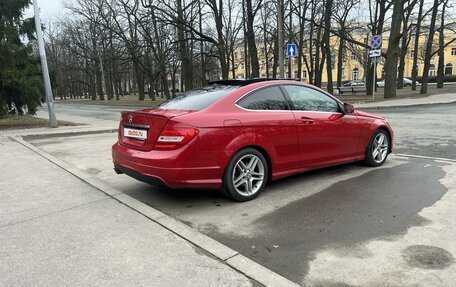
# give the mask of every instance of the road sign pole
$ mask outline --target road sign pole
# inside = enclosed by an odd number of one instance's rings
[[[284,6],[283,8],[284,3],[283,0],[277,0],[277,22],[278,36],[279,58],[279,76],[280,78],[284,78],[284,21],[283,16],[284,18],[283,12]]]
[[[293,65],[293,57],[290,57],[290,78],[294,78]]]
[[[372,97],[372,101],[376,100],[375,99],[375,95],[376,79],[376,70],[377,58],[372,58],[373,60],[374,67],[373,76],[373,80]]]

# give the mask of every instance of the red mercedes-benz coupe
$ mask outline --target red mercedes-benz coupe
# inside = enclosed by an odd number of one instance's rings
[[[392,149],[393,131],[385,118],[354,109],[352,105],[340,101],[322,90],[311,85],[289,80],[275,80],[255,79],[211,82],[209,86],[188,92],[155,107],[132,112],[122,112],[118,140],[111,149],[116,173],[123,173],[145,182],[164,185],[173,188],[204,188],[221,189],[223,193],[237,201],[252,200],[263,190],[267,182],[303,171],[362,160],[369,166],[382,166]]]

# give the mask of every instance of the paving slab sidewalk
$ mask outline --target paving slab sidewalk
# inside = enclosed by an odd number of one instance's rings
[[[428,105],[456,103],[456,93],[447,93],[441,94],[432,95],[424,97],[408,98],[401,98],[381,101],[377,102],[361,103],[355,103],[354,106],[360,109],[380,109],[397,108],[419,106]]]
[[[258,284],[221,261],[207,254],[197,247],[122,203],[80,180],[32,151],[6,137],[0,137],[0,286],[250,286]]]

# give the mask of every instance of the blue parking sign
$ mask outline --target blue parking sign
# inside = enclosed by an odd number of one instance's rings
[[[287,44],[287,56],[290,57],[295,57],[297,54],[297,47],[295,43],[290,43],[292,44]]]

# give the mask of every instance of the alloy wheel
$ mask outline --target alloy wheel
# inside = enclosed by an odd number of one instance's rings
[[[388,151],[388,140],[385,134],[383,133],[378,133],[374,139],[372,147],[372,157],[376,163],[382,163],[385,159],[387,155]]]
[[[265,169],[262,161],[258,156],[251,154],[247,154],[238,160],[233,171],[232,178],[232,182],[234,187],[238,193],[244,196],[250,196],[258,192],[262,185],[265,178]]]

